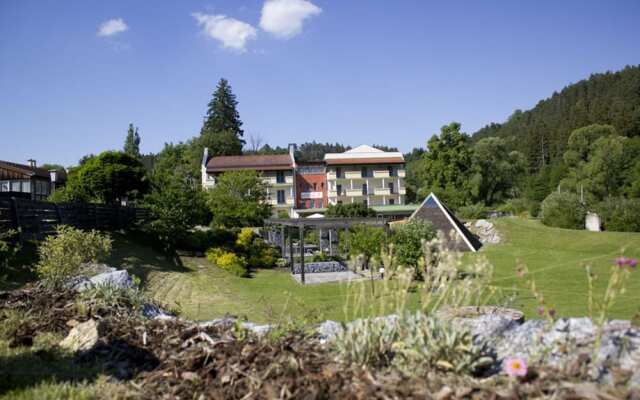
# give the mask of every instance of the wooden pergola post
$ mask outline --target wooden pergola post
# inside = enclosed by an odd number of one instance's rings
[[[332,232],[333,234],[333,229],[329,229],[329,255],[331,256],[335,255],[333,253],[333,237]]]
[[[302,284],[305,284],[305,270],[304,261],[305,263],[304,256],[304,224],[300,224],[299,227],[299,234],[300,256],[301,276],[301,280]]]
[[[287,227],[287,229],[289,233],[289,248],[290,268],[292,274],[294,271],[294,258],[293,237],[293,230],[291,227]]]
[[[285,227],[282,225],[281,224],[280,231],[280,238],[281,250],[282,258],[285,258],[286,256],[285,247],[286,249],[285,231]]]

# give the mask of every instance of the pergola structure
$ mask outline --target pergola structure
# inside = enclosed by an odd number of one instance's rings
[[[381,227],[388,231],[388,221],[384,218],[378,217],[376,218],[299,218],[295,219],[281,218],[273,218],[265,220],[265,229],[267,233],[267,240],[276,245],[281,246],[282,257],[286,259],[286,237],[289,236],[289,249],[290,267],[293,273],[294,258],[293,243],[294,230],[298,228],[301,274],[301,282],[305,284],[304,253],[304,246],[305,228],[312,228],[320,230],[320,242],[322,239],[322,230],[329,230],[330,251],[332,251],[332,231],[339,229],[348,229],[354,226],[363,225]]]

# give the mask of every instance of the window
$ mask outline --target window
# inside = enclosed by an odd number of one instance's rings
[[[30,181],[26,181],[22,183],[22,192],[27,193],[31,193],[31,183]]]
[[[11,184],[11,191],[14,192],[20,192],[21,190],[21,188],[20,181],[12,181]]]
[[[388,166],[389,176],[396,176],[396,171],[394,167],[392,166]]]
[[[321,189],[322,190],[324,190],[324,182],[322,182],[320,183]]]
[[[299,208],[304,209],[305,207],[305,201],[303,200],[302,199],[299,203]]]
[[[368,187],[366,183],[365,182],[362,186],[362,193],[363,195],[367,195],[368,193]]]
[[[341,196],[342,194],[342,185],[338,184],[336,187],[336,191],[338,196]]]
[[[395,199],[391,198],[390,200],[389,198],[389,205],[394,205],[395,203]]]
[[[10,182],[8,181],[3,181],[1,182],[0,183],[0,192],[9,192],[10,184]]]
[[[284,204],[285,202],[285,191],[283,190],[278,190],[277,193],[277,203],[280,204]]]
[[[388,185],[388,189],[389,187],[390,194],[394,194],[394,184],[393,182],[389,182]]]
[[[370,169],[366,167],[362,167],[361,170],[361,175],[363,178],[370,177],[369,170]]]
[[[320,199],[318,201],[317,199],[318,207],[319,208],[323,208],[323,201],[324,200]]]
[[[336,176],[337,178],[341,178],[343,177],[342,174],[342,169],[339,167],[337,167],[336,170]]]
[[[285,183],[285,178],[284,171],[277,171],[276,174],[276,182],[279,183]]]
[[[338,204],[343,204],[342,200],[338,200],[337,203]]]
[[[314,181],[313,186],[313,191],[316,191],[316,185],[317,185]]]

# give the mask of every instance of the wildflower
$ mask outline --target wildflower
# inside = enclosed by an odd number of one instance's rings
[[[537,308],[537,312],[539,314],[537,315],[544,316],[545,312],[545,308],[542,306],[541,306]]]
[[[626,257],[622,256],[616,259],[616,262],[617,266],[622,268],[628,264],[628,260]]]
[[[628,259],[628,266],[633,269],[635,269],[637,267],[638,261],[637,259]]]
[[[548,313],[550,316],[550,317],[554,318],[556,314],[556,310],[554,308],[550,308],[548,311]]]
[[[506,358],[503,362],[503,371],[511,377],[523,377],[527,375],[527,365],[526,361],[522,358],[516,357]]]

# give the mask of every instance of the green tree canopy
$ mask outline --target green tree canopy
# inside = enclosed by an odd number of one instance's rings
[[[218,177],[215,187],[207,192],[207,197],[209,208],[213,216],[212,224],[215,226],[230,227],[261,226],[263,221],[271,215],[271,207],[266,202],[266,186],[257,172],[250,170],[227,171]]]
[[[423,162],[417,173],[417,180],[420,184],[419,197],[425,197],[432,191],[445,202],[455,208],[462,206],[471,199],[470,176],[471,176],[473,152],[469,144],[469,136],[460,131],[461,125],[455,121],[442,127],[440,135],[434,135],[428,142],[428,150],[423,156]]]
[[[349,232],[344,244],[350,256],[362,256],[365,269],[369,268],[370,261],[380,257],[381,250],[384,244],[386,239],[384,231],[382,228],[363,225],[359,226],[354,226]]]
[[[140,149],[140,144],[141,140],[138,131],[138,127],[134,127],[132,123],[130,123],[128,129],[127,135],[125,141],[123,152],[127,154],[136,158],[141,158]]]
[[[328,217],[339,217],[348,218],[367,217],[371,217],[375,216],[374,210],[368,207],[365,204],[357,202],[359,203],[338,204],[334,205],[329,205],[325,214]]]
[[[510,198],[517,197],[516,189],[526,170],[526,160],[522,153],[515,151],[509,151],[506,141],[500,138],[486,138],[477,142],[473,147],[471,186],[471,191],[475,202],[483,202],[488,205],[503,202]]]
[[[238,103],[230,85],[226,79],[220,79],[211,101],[209,102],[207,112],[197,145],[200,149],[200,154],[202,154],[202,148],[208,148],[211,156],[230,155],[238,155],[242,153],[242,148],[245,142],[242,138],[244,132],[241,128],[242,125],[237,108]]]
[[[108,151],[88,158],[79,166],[69,172],[66,186],[56,191],[52,196],[51,201],[73,201],[96,202],[114,204],[126,199],[135,200],[141,197],[148,190],[148,180],[145,174],[145,168],[138,159],[122,152]]]

